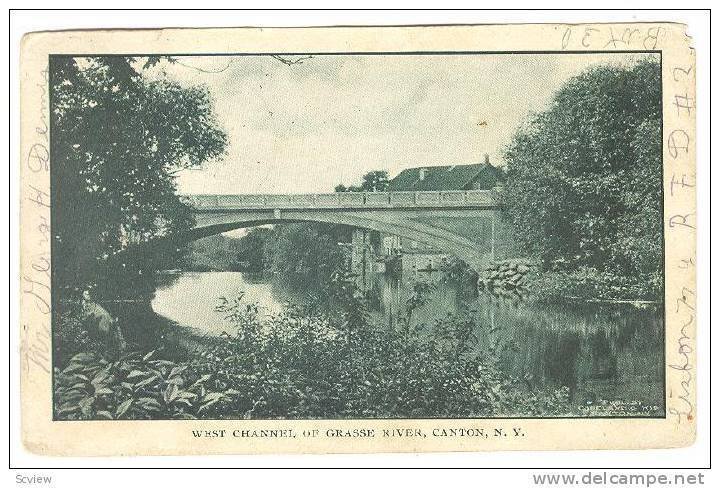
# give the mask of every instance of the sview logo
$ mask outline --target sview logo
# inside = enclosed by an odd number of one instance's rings
[[[37,474],[29,475],[18,473],[15,477],[16,481],[16,485],[37,485],[50,484],[52,481],[52,476],[46,475],[39,475]]]

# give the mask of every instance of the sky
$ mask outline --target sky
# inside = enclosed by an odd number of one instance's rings
[[[202,169],[183,171],[178,177],[178,192],[194,194],[251,193],[300,193],[331,192],[337,184],[358,184],[367,171],[387,170],[391,177],[410,167],[477,163],[488,153],[492,164],[502,165],[502,152],[520,125],[534,112],[542,111],[565,81],[595,64],[632,64],[647,54],[600,54],[572,54],[402,55],[320,55],[289,65],[270,56],[179,57],[176,64],[162,63],[151,69],[148,76],[166,76],[184,85],[203,84],[209,89],[219,123],[228,134],[229,145],[224,159],[205,164]]]

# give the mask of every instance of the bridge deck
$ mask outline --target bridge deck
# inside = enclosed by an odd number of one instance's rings
[[[237,210],[312,209],[340,209],[425,208],[472,208],[495,209],[500,207],[496,192],[489,190],[469,190],[467,191],[426,191],[370,192],[342,192],[323,194],[293,194],[289,195],[277,194],[235,195],[180,195],[183,201],[200,211]]]

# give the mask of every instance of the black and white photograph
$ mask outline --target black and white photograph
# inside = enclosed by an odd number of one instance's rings
[[[52,205],[54,418],[58,420],[454,418],[517,417],[664,417],[662,113],[660,56],[656,53],[465,53],[428,53],[97,56],[51,56],[49,70]]]

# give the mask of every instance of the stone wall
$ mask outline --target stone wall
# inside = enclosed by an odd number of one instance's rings
[[[505,291],[527,291],[527,287],[529,283],[530,274],[537,270],[537,265],[528,259],[523,259],[518,258],[499,261],[494,261],[481,272],[478,279],[478,287],[483,290],[494,292]]]

